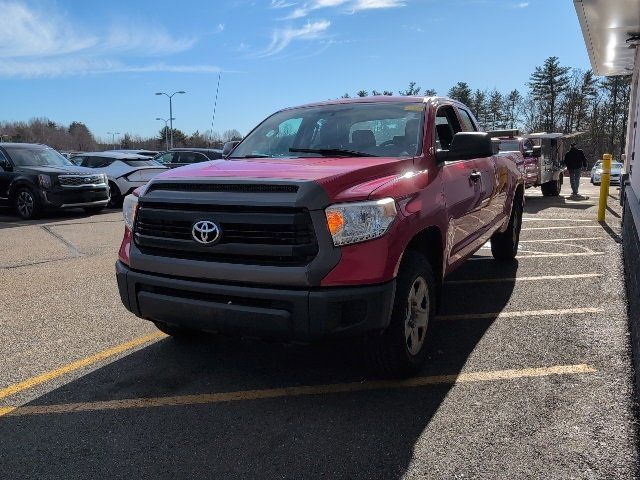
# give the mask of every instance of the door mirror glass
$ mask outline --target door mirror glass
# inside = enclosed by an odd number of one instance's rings
[[[225,157],[229,156],[235,148],[240,142],[241,141],[229,141],[224,144],[222,155]]]
[[[4,154],[0,153],[0,168],[4,170],[5,171],[10,171],[12,170],[12,166],[9,162],[3,155]]]
[[[454,135],[449,150],[438,150],[437,155],[438,161],[447,161],[466,160],[489,157],[493,155],[495,149],[491,137],[486,132],[459,132]]]

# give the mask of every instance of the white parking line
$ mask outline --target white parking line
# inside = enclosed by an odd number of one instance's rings
[[[548,239],[526,240],[520,240],[519,243],[554,243],[558,242],[577,241],[586,241],[601,240],[605,240],[610,237],[583,237],[581,238],[577,237],[575,238],[566,238]]]
[[[448,321],[472,319],[494,319],[516,318],[542,316],[554,316],[578,314],[592,314],[605,312],[605,309],[599,308],[575,308],[573,309],[537,310],[525,311],[515,311],[468,314],[448,315],[440,315],[436,317],[436,320],[443,321]]]
[[[539,276],[521,277],[499,278],[469,279],[448,281],[444,282],[448,285],[478,284],[489,283],[516,282],[529,281],[563,280],[570,279],[581,279],[601,277],[603,275],[596,273],[589,273],[587,274],[578,274]]]
[[[574,226],[559,226],[543,227],[539,227],[523,228],[522,231],[546,230],[552,230],[571,229],[576,230],[574,229],[597,228],[601,229],[604,228],[600,225],[584,225],[578,226],[572,225]],[[612,227],[615,228],[621,228],[619,227]]]
[[[523,217],[523,221],[548,221],[552,222],[559,221],[567,221],[576,222],[591,223],[595,222],[594,220],[582,219],[554,218],[550,218],[540,217],[536,216],[535,218],[528,217],[524,216],[526,217]]]
[[[524,255],[515,257],[518,260],[522,259],[541,258],[554,258],[567,257],[588,256],[592,256],[603,255],[603,252],[582,252],[578,253],[552,253],[546,254]],[[492,256],[479,256],[470,258],[469,261],[494,260]]]

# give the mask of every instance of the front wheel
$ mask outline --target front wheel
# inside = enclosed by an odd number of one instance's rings
[[[513,205],[511,215],[507,229],[503,232],[496,232],[491,239],[491,249],[494,259],[502,261],[509,261],[514,259],[517,255],[519,244],[519,240],[522,224],[522,219],[523,207],[521,198],[516,198]]]
[[[405,376],[415,372],[424,363],[426,356],[425,340],[430,320],[434,314],[436,305],[436,284],[432,268],[425,256],[415,251],[408,251],[405,255],[397,279],[393,310],[388,328],[379,336],[372,339],[370,352],[374,363],[382,373],[394,376]]]
[[[109,182],[109,201],[106,207],[113,208],[117,208],[122,207],[123,199],[122,195],[117,185],[113,182]]]
[[[36,195],[30,188],[23,187],[16,192],[14,202],[14,208],[19,217],[23,219],[28,220],[36,218],[40,212],[40,206]]]

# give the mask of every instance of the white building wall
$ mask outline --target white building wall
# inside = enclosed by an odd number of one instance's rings
[[[640,156],[640,89],[640,49],[636,49],[635,66],[632,81],[627,137],[627,144],[625,150],[626,155],[625,170],[630,173],[630,182],[637,198],[640,198],[640,159],[635,157]]]

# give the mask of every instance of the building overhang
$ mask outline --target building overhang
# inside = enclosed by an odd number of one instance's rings
[[[580,23],[593,70],[598,75],[604,76],[619,75],[632,75],[634,68],[635,48],[640,42],[640,0],[574,0],[574,4]],[[634,42],[633,37],[638,38]]]

